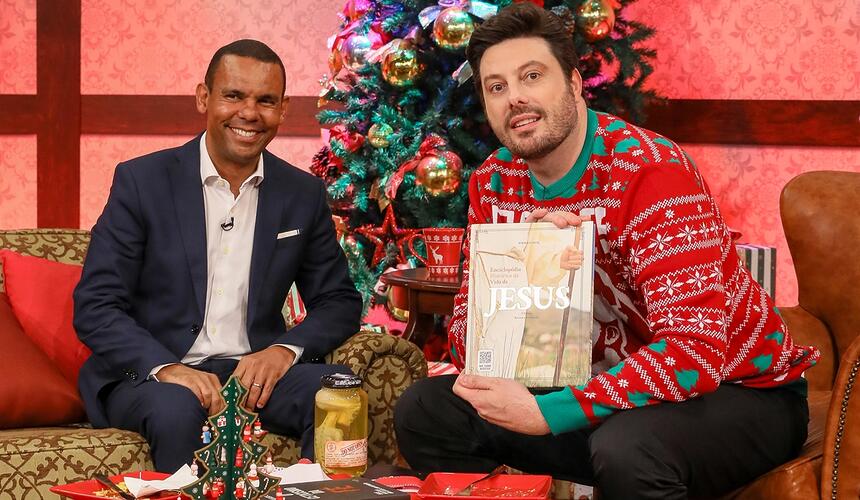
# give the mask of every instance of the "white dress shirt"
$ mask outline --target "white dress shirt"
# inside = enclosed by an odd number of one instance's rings
[[[196,365],[208,358],[238,358],[251,352],[247,332],[247,312],[250,269],[258,200],[258,187],[264,176],[262,154],[258,161],[256,170],[240,185],[238,196],[234,198],[229,183],[219,175],[208,153],[204,133],[200,142],[200,173],[203,190],[207,244],[207,288],[203,325],[192,347],[182,360],[184,364]]]
[[[256,170],[240,186],[238,196],[234,197],[229,182],[219,175],[209,155],[206,145],[206,133],[200,139],[200,175],[203,190],[207,245],[207,280],[206,303],[202,328],[191,348],[181,360],[184,365],[196,365],[210,358],[227,358],[238,359],[251,352],[247,329],[247,311],[251,261],[257,212],[259,184],[263,181],[264,175],[262,154],[258,161]],[[282,345],[296,353],[295,360],[299,358],[304,349],[290,345]],[[150,373],[153,377],[164,365],[159,365]]]

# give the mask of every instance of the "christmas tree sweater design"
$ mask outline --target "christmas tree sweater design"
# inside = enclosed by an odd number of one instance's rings
[[[663,402],[679,402],[716,390],[721,383],[735,383],[750,387],[772,387],[798,382],[803,371],[815,364],[821,354],[815,348],[795,345],[771,299],[741,264],[729,232],[697,168],[677,144],[653,132],[634,126],[615,116],[588,110],[586,139],[580,156],[563,179],[544,187],[532,176],[525,163],[505,148],[497,150],[470,176],[468,224],[521,222],[537,208],[593,216],[598,229],[595,265],[592,378],[586,384],[535,397],[553,434],[587,428],[621,410]],[[449,333],[455,363],[462,367],[466,326],[468,270],[468,241],[464,242],[464,281],[457,295]]]

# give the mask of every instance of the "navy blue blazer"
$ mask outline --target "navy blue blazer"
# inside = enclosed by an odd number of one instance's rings
[[[132,384],[142,383],[153,368],[161,364],[178,363],[191,348],[203,323],[207,281],[207,247],[198,137],[183,146],[154,153],[117,165],[107,205],[92,231],[92,236],[80,282],[74,291],[74,325],[80,340],[94,352],[80,371],[79,386],[90,421],[99,428],[108,425],[100,399],[113,384],[127,378]],[[264,179],[260,184],[250,273],[247,324],[250,347],[255,352],[280,342],[305,348],[300,361],[317,362],[358,330],[362,300],[349,277],[347,263],[338,242],[326,199],[324,183],[264,150]],[[281,310],[292,283],[296,282],[308,314],[303,322],[287,332]],[[277,233],[299,229],[299,235],[278,240]]]

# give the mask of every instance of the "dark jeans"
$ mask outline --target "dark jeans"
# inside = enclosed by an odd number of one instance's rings
[[[399,447],[411,467],[420,471],[485,472],[503,464],[531,473],[540,473],[599,487],[601,499],[677,499],[719,495],[730,491],[796,456],[806,439],[808,418],[807,399],[793,389],[753,389],[727,384],[712,393],[685,402],[660,404],[618,412],[593,429],[546,436],[527,436],[503,429],[480,418],[470,405],[451,391],[456,376],[441,376],[421,380],[409,388],[400,398],[395,409],[395,426]]]
[[[184,463],[190,463],[194,451],[203,447],[201,439],[202,426],[207,418],[207,413],[191,390],[176,384],[146,381],[134,388],[130,382],[121,381],[103,399],[110,426],[138,432],[146,438],[150,446],[155,467],[159,471],[173,473]],[[301,455],[313,460],[313,439],[314,397],[320,386],[320,378],[324,375],[334,373],[352,373],[348,367],[338,365],[296,363],[278,382],[266,406],[258,412],[261,423],[266,430],[283,435],[301,438]],[[208,361],[194,367],[217,375],[223,385],[238,365],[238,360],[221,359]]]

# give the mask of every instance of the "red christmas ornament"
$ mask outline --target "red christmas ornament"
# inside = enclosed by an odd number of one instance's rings
[[[210,492],[210,498],[214,499],[218,499],[225,491],[226,487],[222,479],[218,477],[214,482],[211,487]]]
[[[349,132],[344,125],[337,125],[330,130],[330,140],[335,140],[341,143],[346,150],[353,153],[357,151],[363,144],[365,139],[362,135],[356,132]]]
[[[374,244],[374,251],[372,259],[372,266],[378,265],[385,255],[385,248],[388,242],[394,241],[399,249],[399,256],[398,263],[402,263],[406,260],[403,251],[402,243],[410,236],[419,231],[415,229],[404,229],[398,227],[393,211],[393,209],[390,205],[386,210],[382,225],[378,226],[374,226],[370,224],[359,227],[355,231],[369,240]]]
[[[244,499],[245,495],[244,482],[240,480],[236,485],[234,493],[234,498],[238,500]]]
[[[348,0],[342,11],[344,17],[352,21],[360,19],[368,11],[373,7],[369,0]]]

